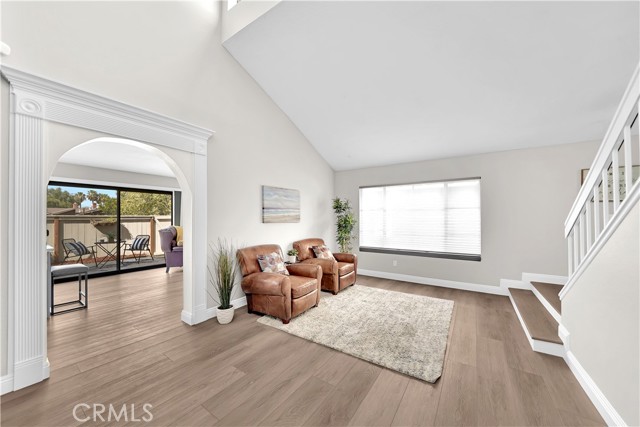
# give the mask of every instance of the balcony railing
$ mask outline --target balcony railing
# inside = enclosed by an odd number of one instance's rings
[[[53,265],[62,263],[65,254],[62,243],[63,239],[72,238],[89,246],[93,245],[97,242],[110,240],[109,234],[115,235],[116,230],[115,217],[104,215],[47,215],[47,229],[48,233],[47,244],[53,247],[52,261]],[[160,215],[158,216],[121,216],[120,236],[122,240],[132,241],[138,235],[150,235],[150,251],[161,258],[163,254],[160,247],[160,238],[157,231],[171,225],[171,215]],[[97,253],[98,259],[105,254]]]
[[[565,234],[568,244],[568,256],[569,280],[559,295],[562,299],[628,213],[640,198],[640,166],[638,162],[640,147],[638,139],[638,115],[640,96],[639,68],[636,69],[594,160],[584,181],[580,191],[565,222]]]

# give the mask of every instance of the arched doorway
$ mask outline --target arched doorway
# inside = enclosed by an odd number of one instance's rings
[[[60,192],[62,188],[72,191],[72,195],[92,193],[100,197],[101,206],[92,209],[88,200],[78,202],[78,209],[69,211],[71,204],[69,197],[59,200],[54,197],[52,207],[47,200],[47,232],[49,245],[54,247],[51,265],[63,264],[66,255],[71,257],[69,262],[85,261],[66,253],[61,242],[65,239],[77,240],[91,248],[94,258],[87,259],[91,277],[135,270],[146,264],[116,259],[124,256],[126,245],[113,243],[118,231],[121,242],[133,241],[134,235],[142,234],[150,237],[147,267],[161,264],[163,260],[156,224],[165,227],[177,223],[171,221],[173,192],[178,191],[180,195],[180,210],[188,211],[192,210],[192,193],[189,179],[170,153],[155,145],[122,138],[98,137],[82,142],[87,137],[85,133],[64,125],[64,142],[51,141],[56,147],[47,157],[49,179],[55,183],[48,188]],[[141,198],[158,197],[169,203],[164,213],[151,214],[147,211],[135,211],[135,207],[124,201],[122,209],[128,208],[129,214],[122,214],[122,220],[116,224],[118,203],[116,194]],[[191,288],[190,275],[185,274],[186,280],[179,280],[184,292]],[[56,140],[60,138],[60,125],[55,124],[51,130]],[[186,214],[185,228],[192,232],[191,216]],[[149,208],[154,199],[143,199],[139,203]],[[193,252],[193,248],[188,244],[185,250]],[[175,215],[181,219],[180,211]],[[179,276],[183,276],[181,268]]]
[[[207,179],[206,168],[207,142],[212,135],[211,131],[88,93],[10,68],[3,67],[3,74],[10,83],[11,109],[9,208],[9,244],[12,250],[8,255],[9,295],[8,330],[8,366],[13,380],[12,389],[17,390],[49,377],[49,363],[47,358],[46,309],[47,304],[46,281],[46,222],[43,213],[46,201],[46,184],[55,164],[62,154],[74,147],[100,137],[118,138],[162,158],[174,171],[186,193],[183,202],[182,218],[185,229],[184,273],[182,321],[191,325],[206,320],[207,236],[206,212],[207,206]]]

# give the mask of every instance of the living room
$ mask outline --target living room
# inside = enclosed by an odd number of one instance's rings
[[[162,269],[122,275],[117,285],[131,296],[114,314],[144,311],[150,300],[168,307],[140,318],[140,326],[157,341],[131,342],[114,354],[104,345],[104,365],[59,364],[63,352],[50,355],[51,377],[27,388],[4,387],[17,362],[47,356],[47,320],[38,319],[26,335],[38,341],[38,352],[18,360],[9,340],[18,336],[10,319],[15,311],[9,277],[36,283],[45,277],[43,256],[36,277],[18,270],[19,261],[10,254],[11,219],[28,210],[3,195],[1,221],[3,424],[74,423],[70,405],[86,385],[92,369],[99,380],[90,386],[90,404],[144,403],[152,394],[118,391],[132,375],[131,385],[158,386],[151,377],[181,366],[164,384],[184,392],[155,407],[154,423],[289,424],[377,425],[504,423],[515,425],[640,422],[632,400],[640,396],[637,378],[621,386],[621,371],[601,381],[602,369],[590,373],[619,418],[608,418],[562,358],[533,351],[504,288],[523,280],[526,273],[566,279],[572,267],[563,227],[613,118],[638,63],[638,2],[472,2],[409,2],[399,5],[389,2],[256,2],[245,0],[230,8],[223,2],[2,2],[3,77],[2,88],[2,194],[11,194],[17,187],[13,178],[10,93],[25,100],[49,100],[53,93],[76,94],[91,112],[101,111],[140,138],[103,129],[51,120],[55,108],[44,108],[41,133],[48,143],[38,158],[44,167],[31,166],[41,182],[23,188],[43,192],[61,156],[83,143],[106,136],[158,144],[156,154],[171,164],[185,193],[183,201],[186,240],[183,288],[166,294],[149,289],[149,301],[134,299],[134,289],[145,281],[167,287],[176,284]],[[206,278],[210,245],[223,238],[240,248],[273,243],[285,253],[303,238],[320,238],[336,254],[334,197],[349,200],[359,221],[362,188],[481,178],[481,260],[362,250],[359,224],[351,245],[358,260],[356,285],[451,300],[456,307],[441,378],[433,385],[257,323],[258,316],[239,306],[230,325],[217,325],[215,291]],[[299,191],[299,222],[265,223],[262,217],[264,185]],[[309,376],[299,364],[282,383],[272,383],[295,358],[285,354],[299,352],[312,360]],[[490,381],[477,370],[500,376],[500,360],[518,373],[507,382]],[[67,399],[48,399],[45,383],[55,395],[57,382],[74,386]],[[85,315],[98,313],[103,278],[89,281],[96,303]],[[206,387],[207,403],[187,404],[192,388]],[[144,357],[139,372],[124,366],[136,359],[136,347]],[[25,92],[26,83],[54,89],[46,93]],[[629,368],[637,354],[632,352],[617,364],[620,370]],[[302,402],[306,397],[326,403],[324,411]],[[246,295],[238,283],[230,299],[241,302]],[[300,409],[283,395],[292,396],[302,390]],[[64,314],[53,320],[63,325],[76,314]],[[630,128],[631,140],[637,141],[637,121]],[[166,315],[152,331],[153,315]],[[437,58],[438,68],[423,59],[429,54]],[[209,369],[213,372],[198,383],[198,373]],[[264,392],[251,394],[254,379]],[[114,369],[117,386],[106,385]],[[623,312],[637,317],[637,304]],[[34,402],[42,402],[44,410],[32,412]],[[482,418],[484,407],[491,407],[491,418]],[[522,396],[502,404],[510,393]],[[636,159],[640,150],[635,143],[631,156]],[[109,339],[97,333],[91,340]],[[578,333],[571,332],[579,349]]]

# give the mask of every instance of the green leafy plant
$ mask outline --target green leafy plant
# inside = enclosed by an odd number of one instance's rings
[[[353,231],[357,222],[348,199],[333,198],[333,208],[336,215],[336,239],[341,252],[348,252],[353,248],[351,243],[354,237]]]
[[[107,237],[109,242],[113,242],[115,240],[116,234],[117,233],[110,231],[108,231],[104,233]]]
[[[289,251],[288,249],[287,255],[290,256],[296,256],[298,255],[298,251],[295,249],[290,249]]]
[[[231,296],[237,282],[238,265],[235,258],[236,251],[233,245],[225,240],[219,239],[215,245],[210,245],[212,253],[212,265],[208,270],[211,284],[215,289],[218,297],[219,305],[218,309],[227,309],[231,308]]]

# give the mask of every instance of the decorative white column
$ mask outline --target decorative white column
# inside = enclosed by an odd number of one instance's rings
[[[193,291],[194,323],[199,323],[206,320],[207,300],[207,284],[208,280],[207,267],[209,249],[208,244],[207,217],[207,146],[205,142],[199,142],[195,144],[194,167],[194,173],[195,177],[192,194],[192,215],[194,227],[193,228],[193,247],[192,260],[194,269],[192,273],[193,281]]]
[[[48,362],[46,356],[46,308],[44,303],[46,292],[46,251],[45,220],[44,216],[46,194],[43,173],[44,140],[43,117],[43,102],[12,87],[11,100],[12,143],[10,149],[10,170],[9,221],[12,226],[9,232],[9,281],[13,284],[11,297],[13,314],[13,345],[14,389],[18,389],[42,380],[48,376]]]

